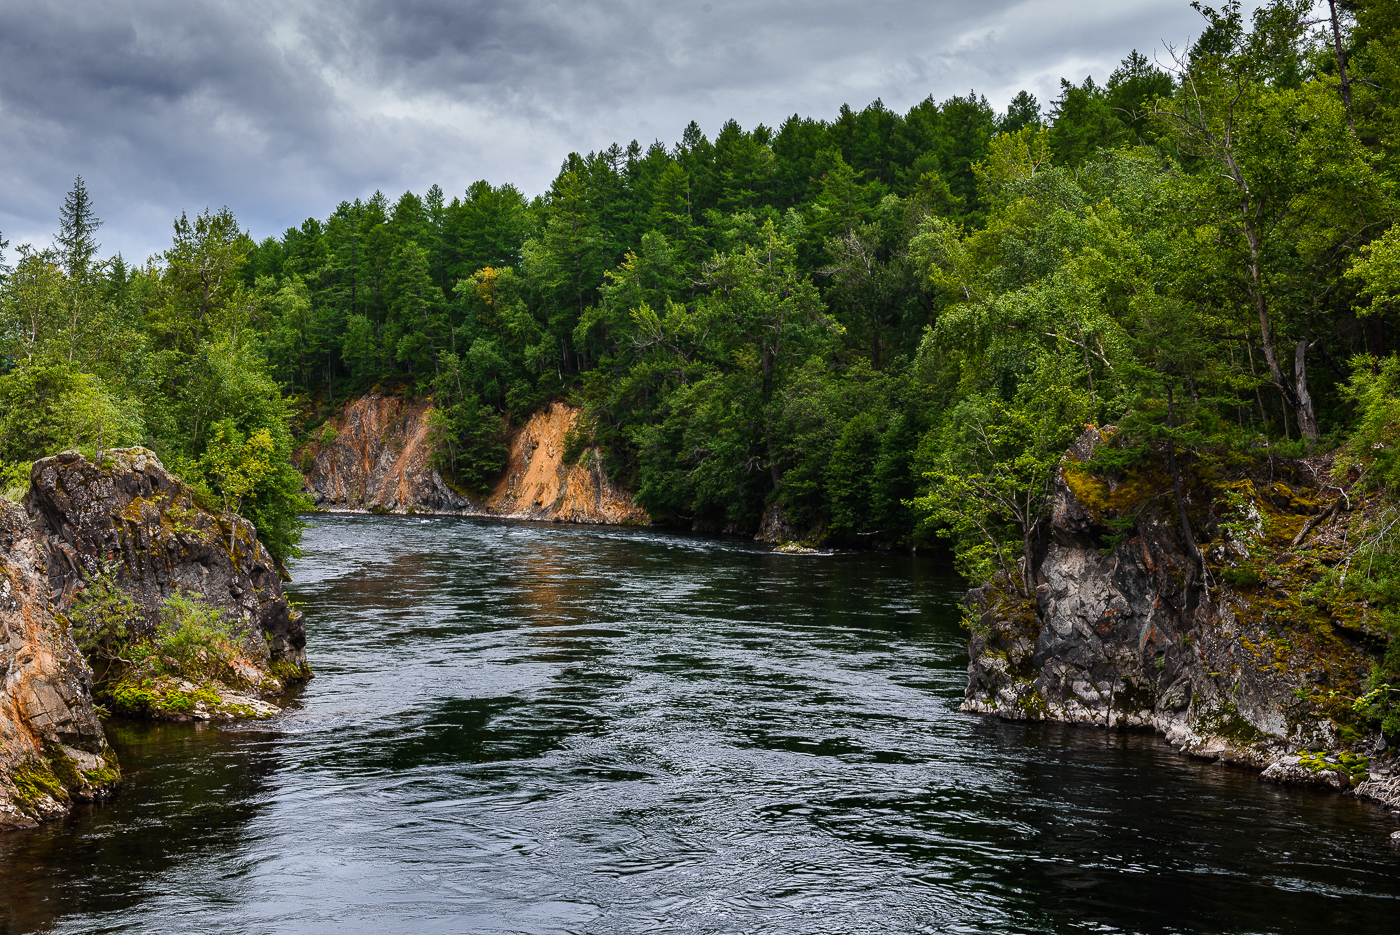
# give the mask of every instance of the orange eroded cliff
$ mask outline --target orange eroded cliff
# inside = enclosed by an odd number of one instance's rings
[[[577,421],[580,409],[555,401],[539,411],[511,437],[507,469],[485,503],[488,512],[520,518],[585,523],[622,524],[646,524],[651,521],[645,511],[634,503],[629,493],[613,486],[604,473],[601,455],[596,448],[587,448],[573,465],[564,464],[565,438]]]
[[[319,508],[334,510],[362,510],[378,512],[468,512],[473,504],[465,497],[450,489],[439,473],[427,464],[431,451],[428,417],[432,407],[428,401],[409,403],[397,396],[371,393],[353,401],[313,436],[317,439],[303,452],[306,490]]]
[[[461,515],[500,515],[523,519],[602,524],[647,524],[651,520],[626,491],[616,488],[605,475],[599,451],[588,448],[572,466],[564,463],[565,438],[579,417],[580,409],[563,403],[549,403],[510,435],[508,464],[485,502],[476,501],[452,489],[428,462],[431,451],[428,400],[410,403],[396,396],[371,393],[350,403],[318,432],[302,454],[307,491],[320,509],[404,513],[449,513]]]

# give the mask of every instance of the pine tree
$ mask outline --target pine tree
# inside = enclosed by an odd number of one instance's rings
[[[102,223],[93,212],[92,203],[82,178],[77,176],[73,187],[65,197],[60,218],[60,232],[57,239],[61,249],[65,269],[69,277],[76,279],[85,278],[92,258],[101,246],[92,237]]]

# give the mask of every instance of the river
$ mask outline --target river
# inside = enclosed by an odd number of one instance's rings
[[[443,518],[316,516],[290,589],[308,614],[309,656],[317,673],[284,716],[266,725],[112,725],[127,780],[118,799],[37,831],[0,836],[0,918],[6,933],[609,933],[678,932],[791,933],[1271,933],[1400,931],[1400,856],[1385,839],[1400,820],[1349,798],[1262,784],[1249,772],[1183,758],[1153,736],[1000,721],[958,713],[967,667],[957,577],[939,560],[886,554],[782,555],[739,541],[645,531]]]

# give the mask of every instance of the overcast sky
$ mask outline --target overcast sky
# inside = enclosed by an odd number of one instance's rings
[[[1000,110],[1023,87],[1048,107],[1062,77],[1103,79],[1131,48],[1164,58],[1163,42],[1184,45],[1199,32],[1200,19],[1185,0],[746,0],[568,0],[243,0],[225,3],[194,0],[0,0],[0,235],[12,243],[47,241],[57,225],[57,208],[76,174],[84,177],[101,218],[103,251],[138,260],[168,244],[174,215],[227,204],[258,239],[380,188],[392,197],[438,182],[451,197],[476,179],[514,183],[531,196],[545,189],[565,156],[632,140],[674,143],[692,118],[711,138],[725,119],[774,126],[793,113],[830,119],[844,101],[858,109],[876,98],[901,111],[931,94],[939,100],[974,89]]]

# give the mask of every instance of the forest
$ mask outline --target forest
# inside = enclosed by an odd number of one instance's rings
[[[1200,6],[1200,36],[1187,48],[1128,54],[1110,75],[1063,82],[1053,102],[1020,92],[1001,113],[975,92],[894,112],[879,101],[825,119],[793,115],[773,128],[725,123],[711,139],[692,122],[675,145],[630,143],[567,158],[547,192],[531,198],[510,184],[345,201],[324,217],[257,241],[226,208],[177,218],[170,249],[139,264],[99,256],[97,209],[80,178],[64,202],[53,247],[18,246],[0,257],[0,487],[21,496],[32,460],[59,450],[144,444],[215,502],[248,515],[278,558],[294,555],[306,503],[292,454],[341,403],[374,387],[432,399],[435,464],[464,493],[484,490],[503,467],[506,432],[550,399],[585,408],[570,453],[601,452],[604,469],[662,524],[752,534],[769,510],[835,547],[910,547],[947,541],[968,578],[1015,572],[1061,454],[1087,423],[1119,426],[1140,454],[1168,447],[1185,459],[1265,448],[1282,456],[1346,449],[1367,465],[1367,481],[1386,496],[1400,477],[1400,360],[1393,349],[1400,284],[1400,235],[1393,226],[1400,175],[1400,2],[1272,2],[1255,11]],[[1400,600],[1400,567],[1385,535],[1371,564],[1376,600]]]

